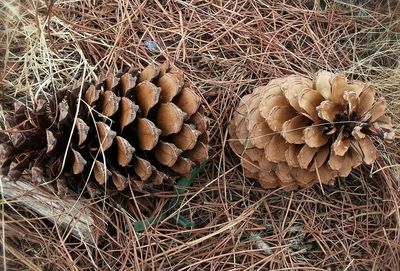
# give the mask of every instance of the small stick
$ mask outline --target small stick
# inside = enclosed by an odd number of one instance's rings
[[[19,180],[15,181],[0,175],[0,192],[3,196],[3,202],[11,204],[11,202],[20,204],[30,209],[36,213],[46,218],[61,228],[69,230],[73,236],[88,244],[95,244],[95,229],[101,228],[95,215],[84,203],[78,200],[69,198],[64,199],[60,199],[56,194],[41,187],[33,184],[27,181]]]

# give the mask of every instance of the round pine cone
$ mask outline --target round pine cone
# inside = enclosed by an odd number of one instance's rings
[[[76,177],[80,175],[82,180],[96,180],[98,184],[103,185],[110,179],[118,191],[124,190],[129,185],[140,192],[143,188],[173,180],[180,176],[187,176],[194,164],[199,164],[208,157],[207,121],[200,103],[201,99],[184,83],[182,71],[166,62],[160,65],[150,64],[141,73],[133,70],[115,77],[109,76],[94,83],[87,83],[80,87],[70,90],[58,91],[54,97],[49,99],[38,98],[32,108],[27,108],[21,103],[15,103],[15,112],[10,112],[6,117],[6,131],[0,139],[0,160],[1,174],[17,179],[26,170],[30,171],[32,181],[39,182],[43,179],[57,179],[59,190],[65,191],[66,187],[76,185],[66,180],[70,179],[77,184]],[[88,188],[93,187],[94,183],[89,181]]]
[[[282,78],[272,80],[268,85],[256,88],[252,94],[244,96],[235,112],[229,127],[230,138],[229,143],[234,152],[240,157],[245,176],[259,180],[260,184],[265,188],[275,188],[280,186],[287,191],[295,190],[299,187],[308,187],[316,183],[331,184],[336,176],[347,177],[352,169],[363,163],[370,165],[377,159],[377,151],[374,145],[374,136],[389,142],[394,139],[394,132],[390,118],[383,115],[387,106],[383,98],[375,99],[375,89],[373,85],[357,81],[350,82],[342,75],[338,75],[325,71],[319,71],[313,80],[297,75],[292,75]]]

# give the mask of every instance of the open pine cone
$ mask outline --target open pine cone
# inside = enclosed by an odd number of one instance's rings
[[[207,120],[200,104],[202,100],[184,83],[182,71],[166,63],[159,65],[151,64],[141,72],[132,70],[116,77],[109,76],[92,84],[88,83],[72,90],[58,91],[54,97],[49,99],[38,98],[32,108],[27,108],[21,103],[15,103],[15,111],[6,116],[6,131],[0,139],[0,163],[1,173],[15,179],[28,171],[33,182],[57,178],[59,191],[75,185],[78,179],[89,180],[87,186],[92,188],[95,183],[103,185],[110,179],[117,190],[124,190],[130,184],[133,189],[141,191],[145,187],[173,180],[180,176],[187,176],[194,164],[199,164],[208,157]]]
[[[260,184],[265,188],[275,188],[281,186],[287,191],[295,190],[299,187],[308,187],[318,182],[325,184],[331,184],[336,176],[347,177],[352,169],[363,163],[370,165],[377,159],[377,150],[374,145],[374,138],[379,138],[390,143],[394,138],[394,132],[390,117],[384,116],[387,102],[382,98],[375,99],[375,89],[373,85],[357,81],[350,82],[342,75],[338,75],[325,71],[319,71],[313,81],[301,76],[294,75],[272,80],[268,85],[256,88],[252,94],[244,96],[235,112],[229,127],[230,138],[229,143],[234,152],[240,157],[245,176],[259,180]]]

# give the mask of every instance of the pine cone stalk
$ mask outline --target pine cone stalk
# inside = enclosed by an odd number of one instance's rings
[[[293,75],[272,80],[267,85],[256,88],[252,94],[245,95],[242,99],[229,126],[230,139],[229,143],[233,151],[240,157],[245,176],[250,178],[257,179],[264,188],[283,187],[287,192],[302,187],[309,187],[316,183],[332,184],[336,176],[347,177],[353,169],[363,164],[371,165],[377,159],[377,150],[374,143],[378,137],[388,143],[394,140],[394,132],[391,119],[384,115],[387,106],[383,97],[375,99],[375,86],[359,81],[349,81],[342,75],[320,70],[311,81],[304,76]]]

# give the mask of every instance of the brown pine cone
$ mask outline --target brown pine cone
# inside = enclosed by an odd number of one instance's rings
[[[6,131],[0,139],[0,159],[1,173],[17,179],[27,169],[31,174],[32,181],[37,182],[57,178],[59,190],[65,190],[66,177],[72,176],[76,180],[78,175],[84,180],[96,180],[97,184],[103,185],[111,179],[117,190],[124,190],[129,184],[136,190],[174,180],[180,176],[187,176],[194,164],[199,164],[208,157],[207,119],[201,106],[201,99],[184,83],[183,72],[167,63],[159,65],[151,64],[141,72],[132,70],[116,77],[110,76],[93,83],[89,83],[69,91],[58,91],[54,98],[38,98],[32,108],[27,108],[21,103],[15,103],[15,112],[10,112],[6,117]],[[88,182],[88,189],[93,188],[93,183]],[[67,182],[68,187],[75,184]]]
[[[280,186],[287,191],[295,190],[299,187],[309,187],[316,183],[331,184],[336,176],[347,177],[352,169],[364,163],[370,165],[377,159],[377,150],[374,144],[375,138],[380,138],[387,142],[394,141],[394,132],[391,119],[385,116],[386,102],[382,97],[375,100],[375,89],[373,85],[359,81],[350,82],[342,75],[338,75],[325,71],[319,71],[313,80],[300,76],[294,75],[272,80],[268,85],[256,88],[252,94],[244,96],[235,112],[229,127],[230,138],[229,143],[234,152],[241,158],[241,162],[246,177],[257,179],[264,188],[275,188]]]

